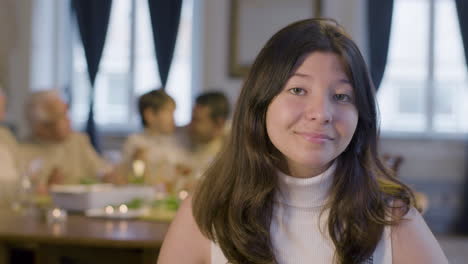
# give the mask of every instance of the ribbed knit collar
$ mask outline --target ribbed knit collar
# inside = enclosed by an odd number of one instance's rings
[[[276,198],[277,202],[288,205],[289,206],[301,208],[307,208],[320,207],[325,205],[333,179],[333,176],[336,166],[334,162],[326,171],[319,175],[309,178],[298,178],[290,176],[278,171],[278,178],[279,186]]]

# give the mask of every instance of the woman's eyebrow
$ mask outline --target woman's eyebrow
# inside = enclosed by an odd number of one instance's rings
[[[307,74],[303,73],[296,72],[290,77],[298,76],[296,77],[307,78],[311,78],[311,76]]]
[[[351,81],[350,83],[349,79],[345,78],[339,80],[340,83],[349,84],[351,85]]]

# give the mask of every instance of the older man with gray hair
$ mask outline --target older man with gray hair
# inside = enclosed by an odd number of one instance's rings
[[[16,138],[11,132],[9,128],[4,123],[6,111],[6,96],[3,92],[2,88],[0,86],[0,166],[1,170],[0,177],[0,208],[4,208],[9,207],[14,195],[14,191],[19,179],[19,175],[18,171],[19,163],[17,150],[18,150]]]
[[[100,180],[104,178],[108,179],[110,174],[112,174],[112,168],[96,152],[90,143],[89,138],[84,134],[72,131],[68,114],[68,107],[56,90],[46,90],[32,93],[29,98],[26,109],[27,119],[29,123],[31,132],[31,136],[21,147],[21,153],[31,169],[36,170],[32,173],[34,182],[38,187],[39,191],[48,189],[51,184],[76,184],[91,180]]]

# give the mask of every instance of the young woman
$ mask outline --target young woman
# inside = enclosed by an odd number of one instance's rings
[[[321,19],[309,19],[294,23],[279,31],[269,40],[256,59],[242,89],[234,116],[230,143],[204,175],[204,179],[194,197],[185,201],[172,224],[162,247],[158,263],[210,263],[214,264],[277,263],[299,264],[308,263],[448,263],[434,237],[413,205],[413,197],[410,189],[395,179],[379,160],[377,148],[378,134],[376,105],[373,85],[361,54],[356,45],[335,22]]]

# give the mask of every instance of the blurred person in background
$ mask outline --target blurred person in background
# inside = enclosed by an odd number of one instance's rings
[[[20,145],[20,151],[26,165],[27,172],[30,173],[38,192],[43,193],[47,193],[49,185],[58,184],[74,184],[98,182],[102,180],[112,180],[114,172],[112,168],[95,150],[91,144],[87,135],[72,130],[68,113],[68,106],[55,90],[45,90],[43,91],[33,92],[28,99],[26,106],[26,114],[30,129],[30,135],[24,143]]]
[[[224,93],[217,91],[210,91],[201,94],[196,98],[192,113],[192,119],[189,125],[178,130],[178,138],[184,147],[188,154],[189,163],[192,170],[192,179],[196,182],[203,173],[206,168],[210,165],[223,146],[226,134],[229,133],[228,119],[230,112],[230,105],[228,100]],[[189,189],[193,188],[194,182],[191,181]]]
[[[17,154],[17,141],[11,130],[7,125],[5,122],[6,115],[7,99],[1,87],[0,88],[0,142],[5,145],[5,146],[15,157]]]
[[[122,165],[124,177],[129,183],[138,183],[156,185],[161,184],[165,191],[171,192],[176,180],[176,168],[177,164],[182,163],[185,158],[184,153],[182,149],[175,139],[174,134],[175,130],[174,113],[176,106],[175,100],[162,89],[155,89],[140,96],[138,100],[138,108],[143,127],[143,131],[129,136],[124,144],[122,153],[123,155]]]
[[[6,208],[10,206],[11,199],[13,198],[15,188],[19,178],[18,170],[19,162],[17,152],[17,142],[15,137],[9,128],[4,124],[6,113],[6,96],[0,86],[0,166],[1,170],[0,177],[0,208]]]

